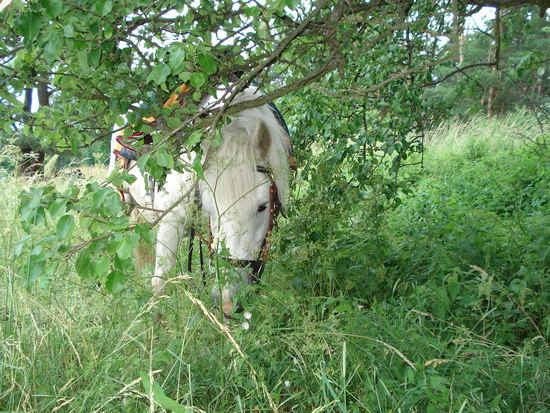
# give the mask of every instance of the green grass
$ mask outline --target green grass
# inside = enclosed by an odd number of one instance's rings
[[[376,215],[373,205],[351,193],[337,206],[323,204],[319,191],[302,194],[289,219],[281,221],[272,258],[262,282],[242,299],[251,317],[248,330],[242,327],[243,316],[224,330],[204,316],[211,308],[208,292],[199,288],[200,281],[176,280],[156,306],[151,303],[147,277],[141,273],[127,283],[125,291],[113,297],[69,271],[27,290],[19,276],[20,263],[10,257],[22,233],[16,216],[17,194],[26,182],[10,176],[1,180],[5,195],[0,201],[0,272],[0,411],[123,412],[160,411],[170,403],[161,393],[192,411],[224,412],[279,411],[354,412],[541,412],[549,410],[548,278],[550,238],[548,152],[533,119],[523,113],[505,118],[476,119],[469,123],[450,123],[433,132],[427,141],[424,168],[406,169],[415,189],[397,209]],[[149,374],[159,386],[143,386]],[[189,294],[205,303],[206,309],[190,299]],[[101,172],[85,171],[86,177]]]

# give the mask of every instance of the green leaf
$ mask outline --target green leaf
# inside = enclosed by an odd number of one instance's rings
[[[28,240],[31,239],[31,235],[25,235],[20,239],[18,244],[15,246],[13,256],[14,254],[14,258],[18,258],[22,253],[23,248]]]
[[[171,411],[175,413],[190,413],[194,410],[190,407],[184,406],[179,403],[175,400],[165,395],[164,391],[158,383],[153,381],[151,389],[151,382],[152,380],[148,374],[144,372],[141,372],[140,375],[144,389],[145,389],[145,394],[148,396],[152,394],[153,400],[157,403],[163,408]]]
[[[211,75],[215,73],[217,68],[216,60],[215,59],[211,54],[205,53],[200,53],[198,56],[199,65],[203,68],[206,74]]]
[[[165,82],[167,78],[170,74],[171,70],[169,65],[161,64],[157,66],[156,66],[147,77],[146,82],[148,82],[153,81],[156,85],[160,85],[161,83]]]
[[[88,65],[94,67],[100,66],[99,65],[101,58],[101,49],[99,48],[95,48],[97,49],[93,49],[88,52]]]
[[[181,120],[178,118],[174,117],[170,117],[167,119],[167,123],[170,128],[175,129],[176,129],[181,126]]]
[[[75,263],[75,268],[77,272],[81,278],[88,278],[90,274],[91,262],[88,249],[84,249],[79,255]]]
[[[169,64],[170,66],[173,70],[179,68],[184,63],[185,57],[185,50],[180,46],[173,50],[170,56]]]
[[[150,162],[148,163],[149,171],[150,175],[155,179],[160,180],[162,180],[163,176],[165,172],[164,168],[160,166],[154,162]]]
[[[113,1],[111,0],[98,0],[94,3],[96,3],[95,11],[103,17],[104,17],[110,13],[111,13],[113,6]]]
[[[88,60],[88,52],[85,48],[84,50],[82,50],[76,54],[78,61],[80,65],[83,69],[87,70],[89,69]]]
[[[174,167],[174,161],[172,157],[165,151],[161,150],[157,152],[156,157],[157,165],[162,166],[160,167],[168,168],[170,169]]]
[[[91,275],[96,279],[101,279],[107,272],[109,270],[111,261],[108,255],[103,254],[98,257],[92,261]]]
[[[74,37],[74,29],[72,25],[72,23],[69,23],[63,27],[63,33],[64,37],[68,37],[70,38]]]
[[[144,133],[151,133],[155,131],[155,128],[151,126],[146,124],[142,124],[140,127],[140,131]]]
[[[192,164],[192,168],[196,171],[198,176],[200,179],[204,179],[204,174],[203,167],[201,162],[201,158],[200,156],[196,156]]]
[[[31,44],[40,31],[42,24],[42,18],[40,14],[33,12],[28,13],[24,13],[18,18],[16,22],[16,26],[21,34],[25,37],[25,44],[28,48]]]
[[[135,227],[135,231],[140,237],[142,239],[146,242],[151,245],[155,243],[156,237],[156,233],[151,228],[151,224],[142,223],[141,224],[137,224]]]
[[[184,82],[185,82],[189,81],[192,75],[192,73],[190,72],[183,72],[178,75],[180,79]]]
[[[446,307],[444,303],[440,301],[437,301],[432,304],[432,311],[434,315],[440,319],[444,320],[446,315],[447,311]]]
[[[124,181],[130,184],[133,184],[137,179],[137,177],[135,175],[129,174],[125,169],[121,175],[121,176]]]
[[[44,8],[46,12],[50,17],[55,18],[60,14],[63,8],[63,4],[61,0],[40,0],[40,3]]]
[[[11,121],[6,121],[5,123],[4,121],[3,128],[4,130],[10,137],[13,133],[12,125],[14,123]]]
[[[206,77],[203,73],[197,72],[196,72],[191,75],[190,80],[192,86],[198,88],[202,87],[206,82]]]
[[[112,188],[106,187],[101,189],[94,192],[92,200],[93,202],[93,207],[96,208],[100,207],[109,193],[112,192]]]
[[[203,135],[202,131],[199,130],[192,133],[189,137],[186,143],[187,148],[191,149],[198,143],[202,140]]]
[[[112,217],[117,216],[120,211],[121,211],[122,207],[121,199],[119,194],[113,191],[111,191],[106,197],[103,203],[103,209],[107,215]]]
[[[114,236],[110,238],[105,247],[107,253],[112,256],[116,254],[116,251],[118,244],[122,238],[122,234],[115,234]]]
[[[115,217],[111,217],[107,226],[109,229],[117,231],[123,231],[127,229],[129,224],[129,217],[126,215],[122,215]]]
[[[47,63],[50,64],[57,58],[58,52],[58,48],[62,40],[62,38],[57,36],[55,36],[49,40],[46,44],[44,48],[44,57]]]
[[[115,269],[115,270],[120,272],[123,274],[128,271],[131,265],[132,264],[131,259],[125,260],[120,259],[119,257],[115,255],[112,262]]]
[[[124,288],[124,284],[125,278],[121,272],[117,271],[113,271],[107,276],[107,280],[105,286],[108,291],[113,294],[117,294],[121,292]]]
[[[119,243],[118,243],[116,251],[117,256],[122,260],[124,260],[129,259],[132,255],[133,249],[133,245],[129,237],[125,236],[123,236]]]
[[[151,393],[151,380],[148,374],[144,372],[140,372],[140,376],[147,396]]]
[[[109,39],[114,35],[115,31],[113,27],[111,26],[106,26],[104,30],[103,35],[105,39]]]
[[[45,211],[43,207],[41,206],[36,209],[36,210],[34,218],[33,225],[37,226],[38,225],[45,220]]]
[[[80,141],[79,140],[79,136],[77,135],[72,135],[70,138],[71,150],[72,154],[76,156],[78,153]],[[76,178],[75,176],[73,179],[73,183]]]
[[[11,93],[8,93],[3,96],[8,102],[16,107],[22,107],[23,105],[23,103],[19,101],[15,95]]]
[[[38,259],[35,257],[31,256],[24,267],[24,271],[25,281],[29,284],[33,284],[43,272],[45,261],[42,256]]]
[[[146,170],[146,166],[150,158],[150,154],[145,154],[141,156],[140,156],[137,161],[137,164],[140,171],[144,171]]]
[[[265,40],[269,40],[270,36],[270,33],[267,24],[263,21],[261,21],[258,27],[257,32],[260,37],[261,38]]]
[[[300,0],[285,0],[285,3],[290,9],[295,10],[296,8],[301,2]]]
[[[165,395],[164,391],[157,382],[153,382],[153,390],[154,400],[162,407],[167,410],[169,410],[175,413],[190,413],[194,410],[190,407],[184,406],[179,403],[175,400]]]
[[[61,217],[57,223],[56,228],[56,236],[60,239],[65,239],[73,228],[74,226],[74,217],[71,215],[65,215]]]

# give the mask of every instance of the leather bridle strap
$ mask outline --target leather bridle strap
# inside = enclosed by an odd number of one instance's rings
[[[256,170],[267,175],[270,179],[270,190],[269,212],[268,225],[263,242],[256,260],[245,260],[229,258],[223,258],[234,266],[244,268],[249,267],[252,271],[252,283],[258,283],[265,268],[265,263],[267,262],[270,245],[270,238],[273,230],[276,226],[276,221],[279,214],[284,214],[282,210],[282,204],[279,198],[276,184],[272,172],[267,168],[257,164]],[[206,283],[204,266],[203,262],[202,241],[209,246],[210,256],[213,257],[214,251],[211,245],[213,239],[211,229],[209,228],[209,243],[192,227],[190,231],[190,240],[188,258],[188,271],[191,272],[192,268],[193,246],[193,240],[195,236],[199,238],[200,244],[199,252],[200,256],[201,270],[204,284]],[[195,203],[200,210],[200,198],[198,188],[195,197]]]
[[[272,172],[264,166],[260,165],[256,166],[256,170],[261,173],[267,174],[270,179],[270,197],[269,214],[268,227],[257,259],[255,260],[225,259],[234,266],[243,267],[249,267],[252,271],[252,283],[258,283],[265,268],[265,263],[267,262],[269,250],[271,245],[270,240],[273,228],[276,226],[276,220],[278,216],[282,211],[282,204],[279,199],[277,187]]]

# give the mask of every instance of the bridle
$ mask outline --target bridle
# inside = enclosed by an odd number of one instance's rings
[[[279,214],[285,216],[282,207],[273,173],[268,167],[257,165],[256,170],[267,175],[270,180],[270,198],[268,227],[256,260],[247,260],[224,258],[235,267],[250,268],[252,271],[252,283],[258,283],[264,270],[267,261],[270,248],[270,239]],[[113,153],[121,162],[122,168],[128,170],[130,161],[136,161],[140,154],[129,144],[127,140],[143,139],[146,147],[153,142],[151,136],[138,131],[128,138],[122,136],[116,138],[117,146]],[[192,271],[193,241],[195,237],[199,237],[199,253],[203,284],[206,284],[206,274],[204,268],[204,258],[202,250],[202,242],[208,245],[211,258],[214,256],[213,239],[211,228],[209,223],[209,236],[208,241],[203,238],[193,225],[191,226],[188,259],[188,272]],[[187,86],[182,83],[178,88],[163,105],[163,109],[177,104],[181,107],[185,105],[184,96],[189,90]],[[268,102],[270,107],[277,121],[286,133],[288,140],[289,131],[285,121],[274,103]],[[287,149],[290,169],[296,170],[295,160],[293,156],[289,140]],[[149,178],[149,194],[154,203],[156,183]],[[195,201],[200,211],[200,195],[197,188]],[[239,76],[235,74],[229,77],[229,81],[238,81]],[[150,125],[156,125],[156,120],[152,118],[146,118]],[[125,201],[124,190],[119,188],[122,200]]]
[[[252,283],[255,284],[259,282],[267,261],[269,252],[271,245],[270,240],[273,229],[276,227],[278,214],[285,216],[282,208],[282,204],[279,197],[276,183],[272,171],[265,166],[257,165],[256,170],[267,175],[270,179],[269,196],[269,211],[268,226],[258,255],[255,260],[248,260],[228,258],[222,258],[234,267],[249,268],[252,270]],[[207,241],[200,235],[194,227],[191,227],[188,260],[188,271],[192,272],[193,243],[194,237],[199,238],[200,247],[199,248],[199,254],[203,283],[206,284],[206,274],[204,268],[204,260],[202,250],[202,242],[207,243],[211,258],[213,258],[215,252],[212,246],[213,238],[210,223],[209,224],[209,235]],[[200,209],[200,195],[197,190],[195,198],[198,209]]]
[[[270,180],[269,194],[270,198],[269,205],[269,211],[268,226],[258,256],[256,260],[225,259],[235,266],[244,268],[249,267],[252,271],[252,283],[258,283],[265,268],[265,264],[267,261],[269,252],[271,245],[270,240],[273,230],[276,226],[277,222],[277,218],[280,213],[284,215],[281,202],[278,195],[278,191],[273,174],[269,169],[257,164],[256,169],[258,172],[266,174]]]

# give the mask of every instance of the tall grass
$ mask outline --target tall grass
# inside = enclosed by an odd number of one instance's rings
[[[489,118],[485,116],[478,116],[468,121],[452,121],[441,123],[437,128],[428,132],[426,137],[427,147],[427,160],[434,160],[439,157],[464,155],[468,157],[485,154],[489,151],[503,151],[519,147],[528,141],[540,139],[544,134],[544,125],[539,124],[535,116],[526,112],[519,112],[493,118]],[[476,146],[485,152],[478,154],[475,150]]]
[[[26,181],[9,176],[1,180],[5,196],[0,199],[0,355],[0,410],[38,412],[107,412],[173,411],[244,412],[253,411],[378,412],[439,412],[443,411],[540,412],[548,410],[548,290],[548,160],[535,121],[523,113],[509,117],[448,124],[433,132],[427,141],[424,169],[408,170],[416,183],[413,194],[405,197],[400,207],[381,216],[373,213],[371,204],[350,193],[338,209],[322,203],[321,199],[302,195],[289,220],[281,221],[272,257],[261,284],[242,299],[248,315],[240,314],[224,327],[214,323],[206,316],[211,311],[208,290],[200,289],[200,274],[192,274],[196,280],[176,279],[158,304],[152,301],[146,277],[131,279],[124,292],[112,297],[69,270],[27,290],[23,285],[11,253],[21,235],[16,214],[17,194]],[[86,177],[102,172],[84,170]]]

